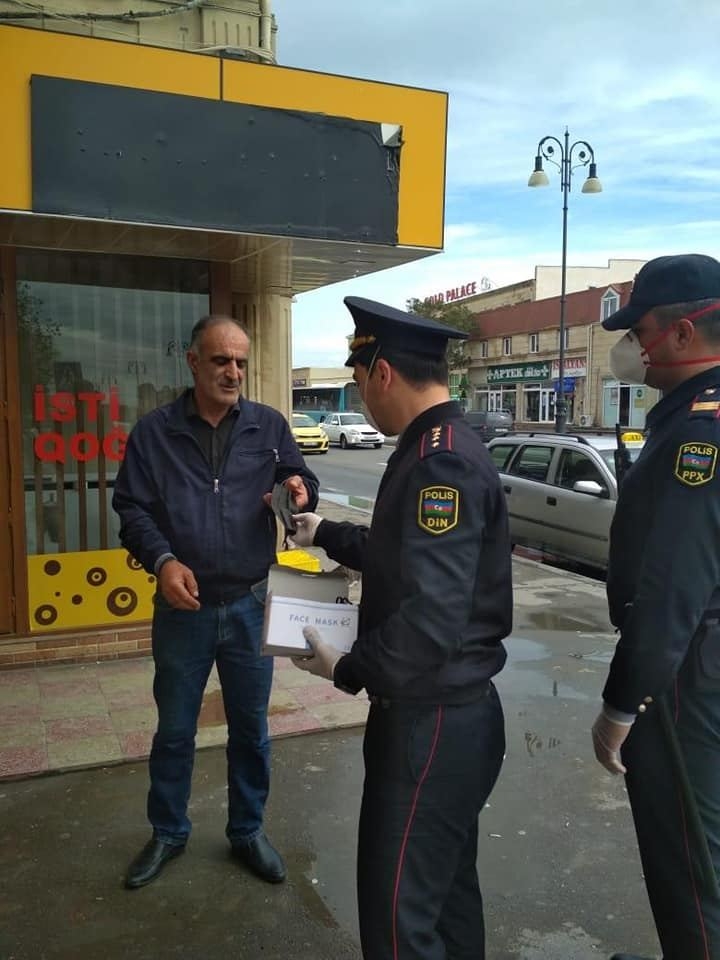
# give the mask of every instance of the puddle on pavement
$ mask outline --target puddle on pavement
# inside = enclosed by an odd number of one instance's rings
[[[298,712],[298,705],[279,705],[271,703],[268,708],[268,716],[278,716],[292,714]]]
[[[533,610],[524,613],[524,618],[533,626],[539,629],[543,629],[559,631],[584,631],[596,629],[598,624],[585,618],[556,613],[551,610],[547,611]]]
[[[505,641],[511,654],[513,662],[524,661],[537,661],[549,658],[552,654],[548,648],[539,642],[525,638],[519,637],[513,634]]]
[[[220,726],[225,725],[226,721],[221,689],[205,693],[198,721],[198,727]],[[295,713],[298,709],[297,705],[276,705],[270,704],[268,711],[268,716],[277,716]]]
[[[535,640],[513,634],[505,641],[508,652],[508,660],[505,667],[498,676],[497,681],[502,696],[504,686],[513,697],[522,696],[532,696],[576,700],[587,700],[596,695],[596,690],[591,694],[573,686],[570,679],[577,669],[572,660],[573,655],[553,650],[548,646]],[[556,662],[555,666],[543,666],[536,668],[531,665],[552,659]],[[554,673],[565,660],[567,669],[558,674]]]
[[[609,665],[612,659],[614,652],[614,648],[606,651],[596,650],[586,653],[581,653],[571,652],[570,656],[578,660],[585,661],[590,661]]]

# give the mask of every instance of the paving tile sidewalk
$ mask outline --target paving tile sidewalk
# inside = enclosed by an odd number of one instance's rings
[[[138,759],[148,756],[157,715],[152,695],[153,665],[151,657],[68,665],[52,665],[0,672],[0,780]],[[276,658],[269,712],[270,734],[275,737],[360,725],[365,722],[369,702],[363,697],[353,698],[334,689],[328,682],[297,670],[287,658]],[[213,669],[207,687],[199,720],[197,747],[224,745],[226,730],[218,673]],[[369,513],[324,500],[319,509],[329,519],[362,521]],[[317,551],[326,566],[336,566]]]

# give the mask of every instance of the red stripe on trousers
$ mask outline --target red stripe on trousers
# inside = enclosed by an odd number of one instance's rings
[[[403,838],[398,859],[393,896],[392,917],[392,932],[393,954],[394,960],[398,960],[397,921],[397,910],[399,895],[399,889],[405,854],[421,789],[429,773],[435,754],[439,737],[443,714],[442,706],[438,706],[436,724],[430,751],[424,768],[417,784]]]

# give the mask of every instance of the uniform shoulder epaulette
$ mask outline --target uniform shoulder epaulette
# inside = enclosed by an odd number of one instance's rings
[[[694,398],[689,410],[689,417],[694,419],[695,417],[720,419],[720,385],[708,387]]]
[[[419,446],[419,458],[423,459],[433,454],[437,453],[452,452],[454,448],[454,431],[452,425],[447,423],[432,427],[421,436]]]

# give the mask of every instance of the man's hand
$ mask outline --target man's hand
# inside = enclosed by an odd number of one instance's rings
[[[295,506],[298,511],[304,510],[308,506],[309,502],[308,492],[302,479],[299,475],[294,475],[285,480],[283,484],[288,490]]]
[[[626,769],[620,759],[620,750],[633,724],[616,722],[608,718],[602,710],[592,728],[592,737],[595,754],[597,759],[611,774],[626,774]]]
[[[157,576],[158,585],[165,600],[174,608],[184,610],[197,610],[201,606],[198,600],[199,590],[194,574],[190,568],[175,559],[171,559],[163,563]]]
[[[330,645],[323,642],[317,629],[309,626],[303,628],[303,635],[312,649],[312,657],[292,657],[293,664],[300,669],[332,681],[334,674],[335,665],[341,656],[340,652]]]
[[[293,521],[295,525],[295,531],[288,539],[288,544],[294,547],[303,547],[312,546],[314,542],[314,538],[318,527],[322,521],[322,517],[317,514],[310,512],[305,513],[298,513],[293,516]]]
[[[309,500],[307,489],[302,478],[298,475],[294,475],[283,481],[283,486],[288,490],[291,499],[294,505],[297,510],[302,510],[308,506]],[[263,495],[263,501],[268,507],[272,507],[272,491]]]

